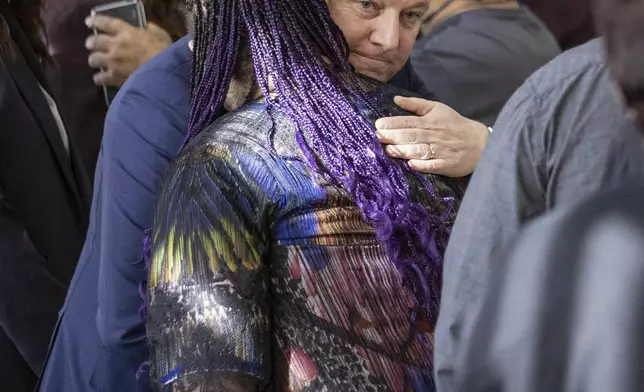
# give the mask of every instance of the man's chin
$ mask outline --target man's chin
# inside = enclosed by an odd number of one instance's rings
[[[380,72],[376,71],[369,70],[357,68],[355,68],[356,72],[358,73],[369,77],[385,83],[391,80],[395,74],[390,76],[389,73]]]

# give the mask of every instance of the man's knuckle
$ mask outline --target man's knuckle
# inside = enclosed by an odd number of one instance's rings
[[[417,120],[412,118],[408,118],[404,120],[404,126],[407,128],[412,128],[416,127],[417,123]]]
[[[98,60],[102,63],[108,64],[112,62],[114,57],[114,53],[111,52],[111,51],[100,55],[100,61],[97,55],[97,60]]]
[[[119,46],[123,46],[128,43],[131,39],[131,37],[126,33],[121,33],[123,34],[119,34],[116,36],[116,40],[119,45]]]
[[[418,151],[417,155],[420,157],[418,158],[424,160],[428,160],[433,157],[432,156],[429,146],[425,144],[423,144],[418,146]]]
[[[415,132],[406,132],[404,135],[404,141],[408,144],[413,144],[415,143],[417,139],[416,134]]]

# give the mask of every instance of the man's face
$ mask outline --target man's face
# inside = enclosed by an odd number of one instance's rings
[[[429,6],[429,0],[327,0],[331,15],[346,37],[350,50],[350,61],[356,69],[356,71],[384,82],[389,81],[395,74],[399,72],[407,61],[420,28],[422,18]]]

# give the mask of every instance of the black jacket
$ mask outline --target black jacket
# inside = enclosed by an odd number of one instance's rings
[[[90,191],[90,186],[71,141],[69,154],[65,149],[58,127],[39,84],[48,90],[42,66],[5,0],[0,0],[0,22],[10,31],[14,46],[12,51],[3,51],[0,55],[0,271],[0,332],[11,341],[34,373],[39,375],[44,362],[50,338],[83,244],[87,227]],[[0,339],[0,345],[7,343],[7,339]]]

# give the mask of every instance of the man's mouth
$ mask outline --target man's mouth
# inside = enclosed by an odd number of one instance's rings
[[[363,58],[371,61],[375,61],[383,63],[389,63],[392,62],[384,58],[377,56],[370,55],[364,54],[357,52],[352,52],[352,54]]]

